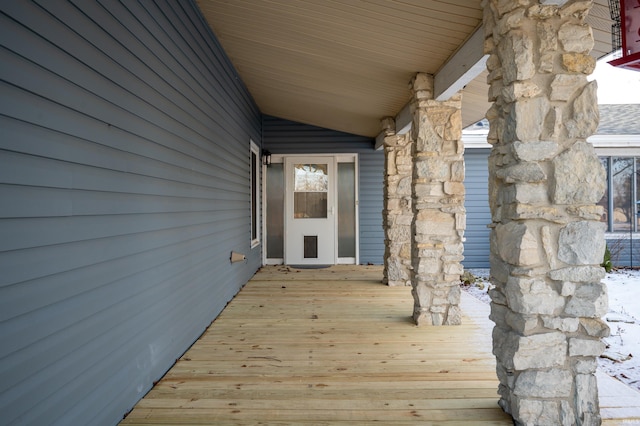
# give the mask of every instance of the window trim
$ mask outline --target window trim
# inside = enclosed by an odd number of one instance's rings
[[[605,232],[607,236],[636,234],[640,233],[640,226],[638,226],[638,216],[636,211],[640,198],[640,194],[638,194],[637,177],[640,170],[639,164],[640,160],[640,156],[632,155],[616,154],[618,155],[599,155],[598,157],[605,160],[607,164],[606,169],[606,183],[608,200],[606,207],[606,220],[601,220],[606,226]],[[629,210],[635,214],[630,219],[630,229],[615,229],[616,223],[614,220],[614,213],[616,206],[614,194],[615,194],[614,175],[613,167],[615,159],[626,159],[633,159],[630,181],[630,203],[632,206]]]
[[[258,146],[254,141],[250,139],[250,153],[249,157],[250,175],[250,243],[252,249],[260,245],[261,230],[260,221],[261,216],[260,207],[260,200],[261,196],[260,185],[260,173],[261,165],[260,150]]]

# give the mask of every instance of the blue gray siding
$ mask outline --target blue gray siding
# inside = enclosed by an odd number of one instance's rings
[[[382,264],[384,260],[384,231],[382,227],[384,166],[384,154],[382,150],[378,151],[372,151],[361,152],[359,156],[359,179],[360,200],[359,209],[360,221],[359,225],[360,231],[360,264]]]
[[[382,227],[382,214],[384,159],[383,151],[374,151],[374,140],[369,138],[321,128],[272,117],[263,116],[263,146],[274,154],[357,153],[359,158],[359,193],[360,263],[382,264],[384,252],[384,235]]]
[[[0,7],[0,352],[0,424],[114,424],[182,354],[261,264],[260,247],[250,250],[249,139],[261,144],[261,118],[258,110],[196,8],[190,1],[63,2],[3,1]],[[246,254],[249,261],[231,265],[228,258],[232,249]]]
[[[614,267],[631,267],[636,268],[640,267],[640,241],[635,233],[632,240],[628,233],[608,233],[606,236],[606,242],[611,254],[611,262]]]
[[[465,166],[465,187],[466,191],[465,206],[467,213],[467,226],[465,232],[464,254],[465,258],[463,264],[465,268],[489,268],[489,254],[490,250],[489,241],[489,231],[487,227],[491,222],[488,198],[488,161],[489,149],[467,149],[464,154]]]

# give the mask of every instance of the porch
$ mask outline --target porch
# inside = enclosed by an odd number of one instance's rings
[[[462,292],[463,325],[446,327],[415,327],[411,318],[413,302],[409,287],[389,287],[381,284],[383,270],[378,266],[335,266],[323,269],[297,269],[285,266],[271,266],[261,269],[199,339],[178,361],[123,421],[121,425],[164,424],[366,424],[376,422],[387,424],[437,424],[511,425],[513,420],[498,407],[495,359],[491,352],[491,331],[493,324],[488,318],[489,306]],[[601,409],[604,425],[640,422],[640,399],[635,391],[607,376],[598,375]]]

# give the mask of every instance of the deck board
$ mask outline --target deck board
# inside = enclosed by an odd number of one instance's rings
[[[491,352],[491,322],[488,318],[488,306],[466,294],[462,294],[463,325],[450,327],[415,327],[410,318],[413,303],[410,288],[381,285],[381,267],[338,266],[325,269],[297,269],[281,266],[262,268],[201,337],[123,421],[121,425],[256,424],[382,424],[512,425],[512,419],[498,407],[495,359]],[[608,382],[603,391],[603,414],[609,418],[605,425],[636,417],[632,394],[628,394],[624,403],[620,403],[620,388]]]

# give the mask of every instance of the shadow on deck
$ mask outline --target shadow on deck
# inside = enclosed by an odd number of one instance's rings
[[[324,269],[295,269],[284,266],[262,268],[201,337],[123,421],[122,425],[163,424],[371,424],[513,425],[512,420],[497,406],[495,359],[491,352],[491,331],[493,324],[488,318],[489,306],[462,292],[463,326],[417,328],[411,321],[413,299],[409,287],[389,287],[381,284],[382,271],[380,266],[336,266]],[[607,376],[600,376],[599,381],[604,425],[640,423],[640,399],[637,392]]]

